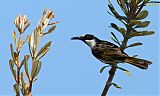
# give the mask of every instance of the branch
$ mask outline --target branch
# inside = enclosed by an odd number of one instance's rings
[[[109,77],[107,81],[104,89],[101,95],[102,96],[106,96],[107,93],[112,83],[113,78],[115,74],[117,68],[116,65],[115,66],[111,66],[111,68],[109,72]]]

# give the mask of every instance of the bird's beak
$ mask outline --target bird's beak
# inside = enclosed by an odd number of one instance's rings
[[[83,36],[78,36],[76,37],[72,37],[71,40],[82,40]]]

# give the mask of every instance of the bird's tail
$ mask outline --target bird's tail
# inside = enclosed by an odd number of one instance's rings
[[[152,64],[152,62],[147,60],[137,58],[131,57],[127,57],[125,60],[125,62],[140,68],[143,69],[147,69],[148,67],[148,65]]]

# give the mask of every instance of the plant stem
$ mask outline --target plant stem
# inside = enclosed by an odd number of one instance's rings
[[[32,86],[34,77],[33,79],[32,75],[30,75],[30,77],[28,81],[29,81],[29,89],[28,96],[32,96]],[[32,71],[35,63],[35,57],[33,57],[32,62],[32,69],[31,69]],[[32,74],[32,73],[31,72],[31,74]]]
[[[29,81],[29,89],[28,96],[32,96],[32,82],[34,81],[31,81],[33,80]]]
[[[18,86],[18,89],[19,87],[17,94],[16,92],[16,96],[20,96],[20,55],[18,54],[17,63],[17,78],[16,82]],[[18,53],[19,53],[20,52],[16,52]]]
[[[111,69],[109,71],[109,77],[107,81],[104,89],[101,95],[102,96],[106,96],[107,93],[109,89],[112,84],[112,81],[116,71],[117,67],[115,66],[111,66]]]
[[[19,84],[20,86],[20,70],[17,66],[17,84],[19,87],[17,88],[21,88],[20,87]],[[16,96],[20,96],[20,94],[19,89],[18,89],[18,93],[17,91]]]

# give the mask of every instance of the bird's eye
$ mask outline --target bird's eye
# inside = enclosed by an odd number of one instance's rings
[[[94,38],[91,36],[85,36],[85,39],[88,40],[92,40]]]

